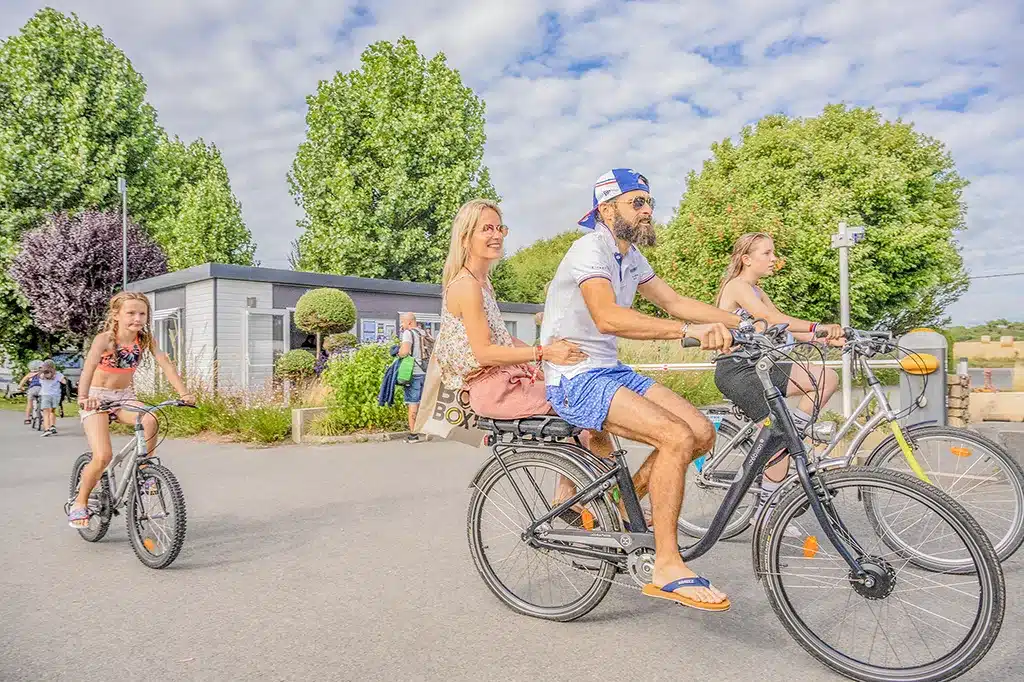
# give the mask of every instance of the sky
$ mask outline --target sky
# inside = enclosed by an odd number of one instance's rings
[[[968,229],[960,237],[964,259],[972,276],[1024,271],[1024,240],[1013,203],[1024,180],[1024,6],[1017,0],[974,2],[950,0],[725,0],[683,1],[539,0],[307,0],[303,2],[223,0],[37,2],[5,0],[0,5],[0,39],[12,34],[45,4],[100,27],[142,73],[164,129],[185,139],[200,137],[220,147],[263,266],[284,268],[301,213],[288,192],[286,177],[305,130],[306,99],[321,81],[358,66],[360,53],[371,42],[409,36],[428,57],[441,51],[487,105],[485,162],[502,197],[510,251],[571,228],[590,204],[593,180],[611,167],[635,167],[649,178],[664,221],[684,193],[686,176],[709,156],[709,147],[769,113],[814,117],[830,102],[876,107],[887,119],[899,117],[947,144],[960,173],[967,178]],[[1024,276],[973,280],[969,292],[949,311],[955,323],[972,324],[999,317],[1024,320]]]

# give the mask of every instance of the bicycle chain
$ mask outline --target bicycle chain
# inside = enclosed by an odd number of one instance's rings
[[[596,575],[596,571],[578,566],[574,562],[565,560],[561,552],[554,552],[550,550],[534,550],[537,551],[543,551],[546,555],[563,564],[579,572],[585,573],[600,580],[616,585],[642,592],[642,588],[636,585],[634,581],[626,582],[620,581],[613,578],[606,578]],[[616,576],[624,573],[616,568]]]

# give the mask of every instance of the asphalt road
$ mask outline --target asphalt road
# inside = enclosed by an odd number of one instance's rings
[[[484,454],[459,445],[398,443],[262,449],[181,441],[165,443],[162,460],[179,476],[188,502],[188,535],[184,550],[171,569],[148,570],[132,555],[121,516],[101,543],[87,544],[66,526],[63,510],[71,464],[86,445],[76,424],[63,419],[61,435],[44,440],[21,425],[19,413],[0,411],[0,680],[554,680],[837,680],[785,634],[752,574],[746,536],[720,545],[694,565],[729,593],[734,607],[726,614],[703,614],[644,597],[632,589],[616,587],[588,617],[565,625],[513,615],[491,595],[473,568],[466,542],[467,484]],[[1024,679],[1024,652],[1019,645],[1024,583],[1021,558],[1014,558],[1005,566],[1009,601],[1003,631],[991,653],[964,680]]]

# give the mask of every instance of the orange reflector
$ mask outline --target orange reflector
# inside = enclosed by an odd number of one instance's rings
[[[971,456],[972,452],[971,452],[970,448],[964,447],[951,447],[951,453],[958,457],[962,458]]]
[[[156,544],[152,537],[148,537],[143,540],[143,545],[147,551],[152,552],[155,550]]]
[[[581,522],[584,528],[589,531],[593,530],[595,525],[595,521],[592,513],[588,509],[584,508],[581,514]]]
[[[803,544],[803,553],[804,557],[810,559],[815,557],[818,551],[819,547],[816,537],[812,535],[806,538]]]
[[[913,353],[900,360],[900,364],[903,370],[909,374],[916,375],[924,375],[934,373],[939,367],[939,362],[935,355],[924,353]]]

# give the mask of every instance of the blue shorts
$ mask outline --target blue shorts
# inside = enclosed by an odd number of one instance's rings
[[[404,401],[407,405],[420,403],[424,386],[425,378],[425,374],[414,374],[410,379],[410,383],[403,387],[404,391]]]
[[[587,429],[602,430],[615,393],[621,388],[625,388],[643,396],[657,382],[636,372],[622,363],[614,367],[593,369],[571,378],[562,378],[559,386],[546,386],[546,396],[558,415],[572,425]]]

